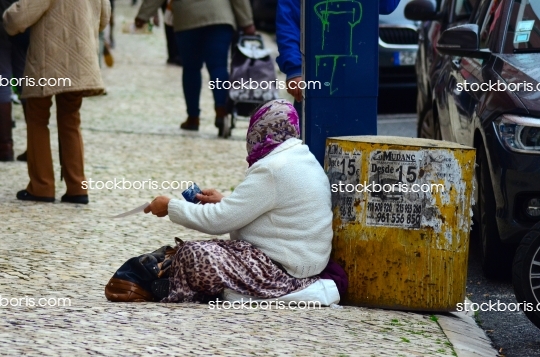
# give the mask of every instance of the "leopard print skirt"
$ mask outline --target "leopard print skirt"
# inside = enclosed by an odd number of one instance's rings
[[[206,302],[217,296],[226,288],[247,295],[262,298],[276,298],[307,287],[320,278],[314,277],[299,279],[289,275],[272,262],[268,256],[248,242],[237,240],[221,240],[215,239],[207,241],[196,241],[186,242],[179,246],[171,266],[169,295],[161,302]]]

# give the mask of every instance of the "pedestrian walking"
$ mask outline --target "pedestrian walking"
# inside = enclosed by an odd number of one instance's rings
[[[187,120],[180,125],[180,129],[191,130],[199,130],[200,112],[199,104],[202,82],[201,70],[204,63],[209,71],[211,80],[227,81],[229,77],[227,62],[229,50],[235,29],[239,27],[245,34],[255,34],[255,28],[253,23],[251,6],[249,0],[184,0],[186,1],[172,1],[173,24],[177,43],[177,49],[182,61],[183,69],[182,83],[188,116]],[[215,126],[219,128],[223,126],[224,119],[228,113],[226,107],[228,92],[225,88],[214,88],[213,92],[215,104]],[[142,27],[151,17],[162,4],[163,0],[144,0],[135,21],[137,27]]]
[[[27,50],[29,33],[27,32],[12,37],[8,35],[4,28],[2,19],[0,16],[0,161],[13,161],[14,157],[12,134],[12,88],[11,83],[15,84],[19,94],[22,88],[19,84],[23,76]],[[1,14],[17,0],[0,0],[0,14]],[[22,158],[24,154],[21,154],[17,159]],[[23,100],[21,105],[25,106],[25,101]]]
[[[55,183],[48,126],[53,95],[57,106],[57,118],[61,163],[61,175],[65,180],[67,188],[66,194],[62,196],[62,202],[79,203],[88,203],[87,190],[82,188],[81,182],[85,181],[82,138],[80,128],[80,109],[83,97],[103,94],[104,87],[99,68],[98,57],[98,35],[109,22],[111,8],[109,0],[65,0],[61,1],[43,0],[37,2],[30,0],[21,0],[7,8],[3,16],[3,23],[8,34],[15,35],[31,28],[30,40],[24,77],[34,81],[38,85],[24,87],[22,97],[27,99],[27,125],[28,151],[27,158],[30,181],[26,189],[17,193],[17,198],[21,200],[55,202]]]
[[[174,30],[173,22],[172,9],[172,0],[165,0],[162,5],[162,9],[164,20],[163,19],[166,38],[168,58],[166,63],[172,65],[182,66],[182,62],[178,52]]]

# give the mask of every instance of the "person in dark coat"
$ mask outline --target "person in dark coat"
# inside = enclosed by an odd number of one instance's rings
[[[14,158],[12,132],[12,97],[11,84],[14,84],[20,94],[23,86],[19,85],[19,79],[23,78],[24,68],[26,60],[26,56],[29,40],[29,31],[15,36],[9,36],[5,30],[1,16],[6,9],[17,0],[0,0],[0,161],[13,161]],[[22,104],[25,105],[24,99]]]

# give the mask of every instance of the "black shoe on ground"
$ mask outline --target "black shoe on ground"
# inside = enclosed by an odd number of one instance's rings
[[[223,128],[224,122],[224,118],[222,117],[216,117],[215,120],[215,127],[221,129]]]
[[[55,197],[47,197],[35,196],[31,194],[26,190],[22,190],[18,192],[17,193],[16,198],[19,200],[27,201],[31,201],[44,202],[51,203],[55,201]]]
[[[82,204],[88,204],[89,202],[89,200],[88,195],[78,195],[70,196],[66,194],[64,194],[61,198],[61,202],[67,203]]]
[[[16,159],[17,161],[26,162],[27,160],[27,151],[25,151],[25,152],[17,156]]]

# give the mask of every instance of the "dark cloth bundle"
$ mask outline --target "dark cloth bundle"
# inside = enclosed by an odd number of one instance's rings
[[[348,277],[344,269],[337,263],[332,260],[330,260],[327,265],[325,269],[319,275],[321,279],[330,279],[334,281],[336,285],[339,292],[340,296],[343,296],[347,290],[349,285],[348,281]]]
[[[169,275],[172,259],[176,253],[178,245],[184,244],[179,238],[175,238],[177,243],[177,247],[164,246],[154,252],[134,257],[125,262],[116,272],[105,287],[105,295],[108,300],[116,302],[159,301],[168,295],[169,289]]]

